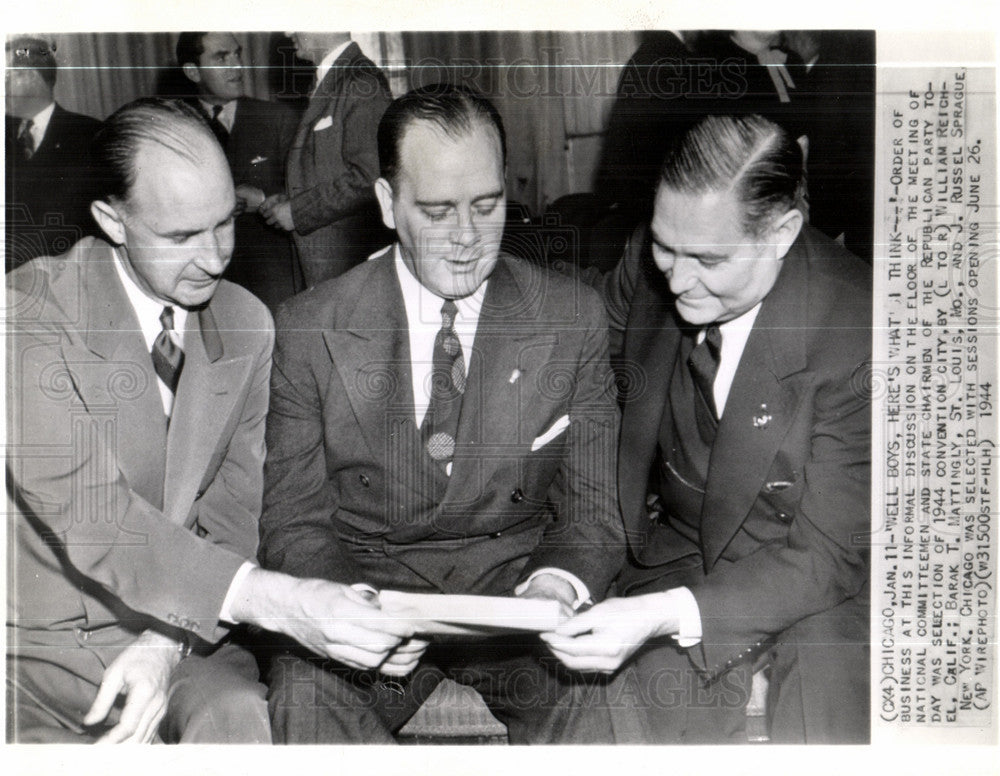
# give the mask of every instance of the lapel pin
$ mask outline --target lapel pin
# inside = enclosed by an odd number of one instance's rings
[[[753,428],[765,428],[772,419],[772,415],[767,412],[767,407],[766,403],[761,404],[759,412],[753,417]]]
[[[259,155],[250,160],[250,165],[257,165],[266,161],[267,161],[267,157]]]
[[[508,380],[509,384],[514,384],[518,380],[521,375],[521,371],[518,369],[514,369],[510,376]]]

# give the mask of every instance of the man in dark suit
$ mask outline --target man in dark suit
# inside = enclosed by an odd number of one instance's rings
[[[236,218],[234,253],[226,274],[227,279],[244,286],[274,310],[285,299],[302,289],[303,285],[289,234],[267,225],[258,211],[267,196],[283,192],[285,188],[285,162],[298,120],[294,111],[285,105],[243,96],[242,49],[233,34],[222,32],[181,32],[176,48],[177,62],[186,76],[198,88],[198,97],[191,102],[204,113],[225,151],[243,210]]]
[[[790,134],[760,116],[708,118],[693,128],[665,164],[649,230],[635,235],[621,264],[608,279],[608,303],[614,331],[624,339],[622,374],[632,389],[625,399],[619,461],[619,495],[632,553],[618,583],[624,596],[601,603],[543,638],[569,668],[614,672],[635,654],[610,689],[637,697],[638,719],[617,715],[621,738],[657,742],[745,741],[745,714],[753,670],[769,663],[768,715],[771,741],[859,743],[868,740],[868,569],[870,408],[865,386],[870,350],[871,292],[867,266],[804,223],[798,204],[802,181],[802,152]],[[648,495],[659,504],[649,515]]]
[[[365,628],[380,612],[352,589],[317,580],[297,580],[255,566],[273,326],[266,308],[241,288],[220,280],[232,251],[236,199],[226,159],[197,111],[179,101],[139,100],[112,114],[97,139],[104,189],[91,208],[107,239],[84,238],[63,256],[38,258],[8,275],[8,395],[9,591],[7,625],[8,739],[14,741],[150,741],[158,734],[168,742],[269,742],[267,711],[254,657],[240,647],[235,625],[246,622],[285,633],[323,654],[363,666],[375,666],[412,631],[403,621],[380,624],[379,634]]]
[[[7,41],[5,81],[6,93],[5,140],[6,162],[6,272],[37,256],[62,253],[86,234],[97,233],[89,213],[90,194],[94,176],[89,145],[101,122],[90,117],[65,110],[55,102],[53,95],[57,71],[54,44],[37,38],[16,37]]]
[[[280,313],[268,426],[261,559],[266,567],[381,590],[551,598],[568,612],[603,594],[624,558],[623,533],[614,493],[614,448],[618,424],[607,356],[606,319],[598,297],[572,280],[499,253],[505,217],[505,140],[500,116],[485,97],[439,84],[416,90],[394,102],[379,124],[380,177],[375,188],[386,225],[397,230],[398,242],[361,266],[292,299]],[[389,741],[445,673],[476,688],[507,727],[511,742],[606,739],[609,731],[576,726],[578,687],[538,660],[538,640],[521,636],[470,643],[409,642],[401,652],[421,661],[411,679],[389,687],[331,661],[316,661],[291,652],[273,661],[269,701],[276,740],[291,742]]]
[[[289,32],[299,54],[317,64],[317,80],[287,158],[286,193],[268,197],[261,209],[270,224],[293,233],[306,283],[309,287],[347,271],[392,238],[382,227],[371,184],[378,176],[378,160],[375,137],[380,119],[392,99],[387,80],[346,33]]]

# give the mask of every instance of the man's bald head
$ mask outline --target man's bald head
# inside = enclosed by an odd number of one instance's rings
[[[124,106],[108,118],[96,137],[96,160],[100,171],[101,199],[126,203],[135,184],[139,170],[136,163],[139,152],[145,147],[156,146],[174,153],[182,160],[199,167],[225,158],[223,152],[206,121],[196,109],[181,101],[153,98],[142,98]]]

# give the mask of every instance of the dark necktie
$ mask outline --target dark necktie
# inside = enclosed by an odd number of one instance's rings
[[[704,339],[694,347],[688,360],[688,365],[697,390],[696,405],[696,416],[700,432],[707,442],[713,441],[718,421],[718,415],[714,399],[714,383],[720,361],[722,336],[718,326],[711,326],[706,330]]]
[[[221,145],[225,148],[229,138],[229,131],[221,120],[220,115],[224,108],[222,105],[213,105],[211,122],[213,130],[217,137]]]
[[[170,335],[174,325],[173,314],[173,308],[168,306],[164,308],[159,317],[162,327],[153,344],[151,353],[155,371],[160,380],[169,388],[171,392],[175,393],[184,362],[184,351],[176,345]]]
[[[461,346],[454,327],[457,308],[453,300],[446,300],[442,308],[442,325],[435,339],[433,352],[431,394],[431,400],[420,431],[428,453],[447,473],[447,466],[453,459],[462,397],[466,386],[465,364]]]
[[[33,135],[31,131],[33,127],[33,121],[30,119],[23,121],[17,136],[17,147],[20,154],[24,160],[30,160],[33,156],[36,149]]]

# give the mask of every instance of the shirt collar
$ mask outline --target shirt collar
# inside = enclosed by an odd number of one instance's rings
[[[423,325],[439,329],[441,322],[441,308],[445,300],[422,285],[402,260],[400,244],[396,243],[393,249],[393,257],[407,314],[408,325],[413,329]],[[456,329],[463,324],[475,327],[482,309],[489,278],[473,294],[455,301],[457,309]]]
[[[51,102],[43,109],[34,116],[30,118],[32,125],[30,130],[35,141],[35,148],[39,146],[44,136],[55,109],[55,101]]]
[[[164,307],[169,306],[173,308],[174,314],[174,330],[182,339],[188,313],[186,309],[178,305],[168,303],[150,296],[138,286],[125,269],[120,249],[116,246],[113,250],[115,269],[121,281],[130,303],[140,323],[144,335],[149,342],[151,331],[153,340],[162,328],[159,317]]]
[[[317,87],[321,84],[327,74],[332,67],[334,63],[353,41],[348,40],[335,48],[325,56],[323,58],[317,67]]]
[[[235,119],[235,113],[237,100],[233,99],[223,105],[219,115],[219,119],[225,128],[231,132]],[[198,99],[210,120],[213,116],[214,110],[214,105],[200,98]]]

